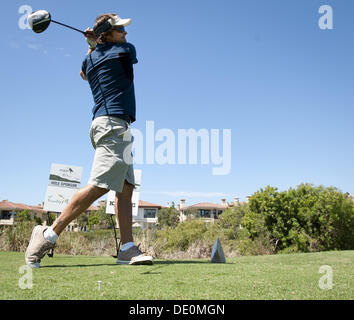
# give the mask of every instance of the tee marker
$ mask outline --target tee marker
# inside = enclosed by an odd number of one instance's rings
[[[226,261],[224,254],[219,238],[216,241],[212,250],[211,259],[211,263],[225,263]]]

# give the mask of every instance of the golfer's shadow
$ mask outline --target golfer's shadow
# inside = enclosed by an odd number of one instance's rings
[[[201,261],[179,260],[164,260],[162,261],[154,261],[154,266],[156,266],[157,267],[152,267],[152,269],[142,273],[140,274],[160,274],[160,272],[156,273],[155,270],[164,267],[168,265],[179,264],[207,264],[211,262],[203,260]],[[75,268],[79,267],[80,268],[87,267],[108,266],[117,266],[117,265],[114,261],[113,263],[91,264],[86,264],[66,265],[67,264],[59,265],[47,265],[41,266],[41,270],[43,268]]]
[[[116,263],[109,264],[105,263],[106,264],[90,264],[82,265],[84,264],[74,265],[49,265],[41,266],[40,269],[45,268],[64,268],[81,267],[88,267],[105,266],[116,266]]]
[[[194,260],[164,260],[160,261],[155,261],[154,264],[160,264],[164,265],[173,264],[208,264],[211,262],[208,260],[202,260],[198,261]]]
[[[167,265],[182,264],[201,264],[210,263],[207,261],[198,261],[180,260],[175,260],[167,261],[169,260],[166,260],[162,261],[155,261],[154,263],[154,267],[150,268],[152,269],[142,273],[140,273],[146,275],[157,274],[161,274],[161,272],[155,272],[155,270],[165,267],[169,266]]]
[[[161,274],[161,272],[155,272],[155,270],[159,269],[165,266],[160,265],[162,266],[153,267],[149,270],[141,273],[141,274],[146,275],[150,275]]]

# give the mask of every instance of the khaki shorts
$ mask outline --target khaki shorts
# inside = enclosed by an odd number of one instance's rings
[[[95,155],[88,184],[118,192],[122,191],[125,179],[129,183],[135,185],[131,150],[132,148],[133,136],[131,135],[129,123],[119,118],[110,116],[102,116],[94,119],[90,129],[90,136],[92,144],[95,150]]]

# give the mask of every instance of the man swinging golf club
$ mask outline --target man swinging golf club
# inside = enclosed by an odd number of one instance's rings
[[[133,78],[133,64],[137,63],[135,47],[126,41],[125,37],[127,33],[124,27],[130,24],[131,19],[122,19],[116,14],[103,14],[97,17],[93,30],[87,29],[84,34],[90,46],[87,55],[82,64],[80,72],[81,77],[89,82],[95,104],[92,110],[93,114],[93,119],[90,131],[90,136],[92,144],[95,149],[95,155],[88,184],[77,192],[51,227],[37,226],[33,230],[31,238],[25,254],[26,263],[31,267],[38,268],[41,260],[49,251],[55,247],[55,243],[61,233],[69,223],[80,215],[95,201],[111,190],[116,191],[115,204],[115,209],[119,224],[122,245],[117,257],[117,264],[153,264],[153,258],[142,253],[133,241],[132,232],[132,195],[134,187],[134,175],[131,155],[129,151],[130,158],[127,162],[126,150],[130,150],[133,139],[130,133],[130,124],[135,121],[135,98]]]

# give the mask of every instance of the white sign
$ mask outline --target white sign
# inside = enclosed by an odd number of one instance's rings
[[[141,180],[142,170],[134,170],[135,187],[133,192],[132,199],[132,215],[136,217],[138,216],[138,209],[139,199]],[[112,190],[108,192],[107,198],[106,213],[109,214],[115,214],[114,206],[115,196],[116,192]]]
[[[81,179],[83,168],[79,167],[59,164],[52,164],[50,172],[50,175],[44,203],[44,210],[54,212],[62,212],[71,199],[74,194],[80,187],[81,183]]]

